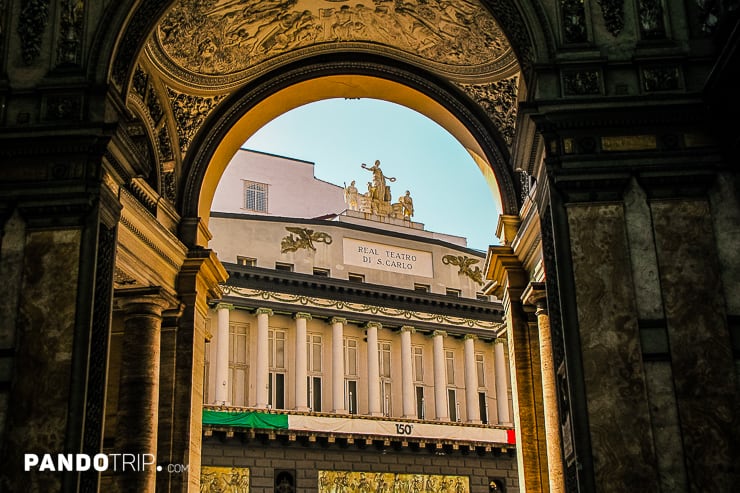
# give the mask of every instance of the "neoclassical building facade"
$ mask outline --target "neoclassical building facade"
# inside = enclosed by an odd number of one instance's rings
[[[738,482],[739,259],[740,215],[737,170],[738,5],[736,0],[601,0],[456,0],[344,2],[321,0],[102,0],[6,0],[0,3],[0,275],[3,281],[0,302],[0,488],[5,491],[198,491],[209,441],[204,423],[204,365],[215,305],[231,296],[223,290],[241,267],[225,267],[211,247],[211,208],[218,181],[243,142],[271,119],[302,104],[333,97],[374,97],[401,104],[437,121],[467,149],[501,204],[501,217],[480,216],[480,221],[498,225],[501,245],[490,248],[482,272],[488,295],[499,299],[504,313],[519,490],[524,491],[736,491]],[[72,467],[60,471],[30,466],[26,454],[97,455],[104,451],[155,457],[157,466],[102,471]],[[289,329],[300,319],[313,328],[314,316],[280,322]],[[362,325],[345,318],[347,334]]]

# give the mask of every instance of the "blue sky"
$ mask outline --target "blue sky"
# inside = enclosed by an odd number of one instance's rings
[[[364,185],[372,176],[360,167],[361,163],[371,164],[379,158],[384,174],[398,178],[391,186],[394,201],[408,189],[412,194],[415,210],[414,220],[425,224],[427,230],[464,236],[468,239],[468,247],[486,251],[489,245],[498,243],[495,232],[499,212],[496,207],[493,194],[470,156],[456,139],[436,123],[417,112],[396,104],[370,99],[329,99],[303,106],[286,113],[267,124],[250,138],[242,147],[314,162],[316,178],[340,185],[356,179],[360,192],[366,191]]]

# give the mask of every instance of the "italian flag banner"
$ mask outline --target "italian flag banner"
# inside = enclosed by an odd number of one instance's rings
[[[203,414],[203,425],[227,426],[260,429],[276,429],[302,431],[312,431],[343,434],[392,436],[401,438],[458,440],[504,444],[515,444],[514,430],[449,424],[440,424],[421,422],[396,422],[388,420],[365,419],[307,415],[278,414],[255,411],[234,412],[228,411],[219,411],[204,409]]]

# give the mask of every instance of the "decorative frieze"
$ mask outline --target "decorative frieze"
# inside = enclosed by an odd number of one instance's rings
[[[82,39],[85,4],[84,0],[63,0],[61,4],[60,28],[57,51],[57,64],[78,64]]]
[[[308,249],[316,251],[316,249],[313,242],[331,244],[333,240],[329,234],[311,229],[296,227],[284,227],[290,234],[281,239],[281,253],[293,252],[302,249]]]
[[[646,39],[662,39],[666,37],[662,0],[639,0],[639,22],[641,38]]]
[[[135,94],[139,96],[142,101],[145,100],[148,83],[149,76],[143,69],[140,65],[137,65],[134,74],[132,81],[132,88]]]
[[[459,268],[458,274],[464,275],[468,277],[478,284],[483,286],[482,273],[480,267],[471,268],[472,265],[480,262],[480,259],[473,258],[466,256],[444,255],[441,262],[445,265],[451,265],[458,266]]]
[[[560,5],[562,22],[563,38],[564,43],[583,43],[587,41],[587,33],[586,20],[583,0],[561,0]]]
[[[18,33],[21,45],[21,54],[24,62],[28,65],[32,64],[41,52],[41,47],[43,36],[46,30],[49,12],[49,0],[25,0],[22,4],[18,24]]]
[[[493,121],[508,145],[512,145],[515,129],[517,110],[518,75],[513,77],[486,84],[459,84],[461,88],[474,98],[477,103],[484,108]]]
[[[45,98],[44,111],[44,119],[50,121],[81,120],[82,102],[82,96],[78,94],[58,94],[56,95],[50,95]]]
[[[205,96],[191,95],[177,91],[168,87],[167,90],[171,107],[175,120],[177,128],[179,140],[179,145],[182,152],[186,152],[193,138],[208,116],[218,103],[224,99],[227,95]]]
[[[643,68],[641,72],[643,85],[643,89],[647,92],[673,91],[680,89],[680,74],[679,67],[674,65],[647,67]]]
[[[582,70],[562,71],[563,89],[564,95],[569,96],[600,95],[601,91],[600,72],[594,68],[590,70]]]
[[[624,0],[597,0],[597,2],[601,7],[602,14],[607,31],[616,37],[624,27]]]

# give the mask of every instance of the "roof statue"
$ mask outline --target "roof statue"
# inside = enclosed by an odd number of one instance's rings
[[[413,200],[408,190],[394,204],[389,183],[394,183],[396,178],[385,175],[380,166],[380,161],[376,160],[372,166],[362,163],[360,167],[372,173],[372,181],[367,182],[367,192],[359,193],[354,180],[349,185],[345,185],[345,201],[349,210],[375,215],[381,218],[386,217],[410,221],[414,213]]]

